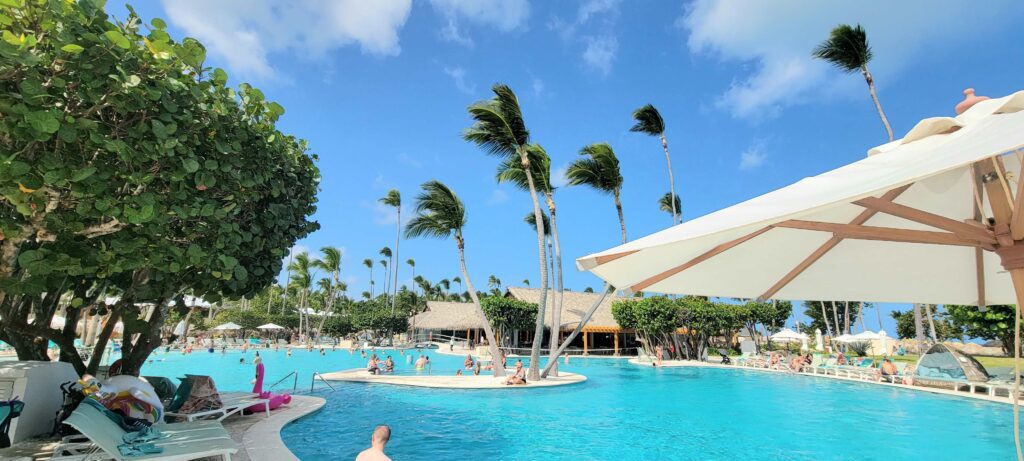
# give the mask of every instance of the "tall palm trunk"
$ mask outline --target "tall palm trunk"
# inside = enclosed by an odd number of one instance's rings
[[[457,231],[455,237],[459,253],[460,269],[462,273],[462,277],[468,289],[478,315],[482,318],[486,319],[478,297],[470,279],[466,266],[464,250],[465,243],[461,233],[461,231]],[[493,331],[489,322],[485,321],[483,327],[486,338],[488,342],[495,377],[501,377],[505,374],[503,365],[501,359],[501,353]]]
[[[623,244],[627,243],[627,236],[623,213],[622,206],[620,199],[620,192],[617,190],[615,190],[614,195],[614,199],[615,205],[617,212],[621,230],[621,238]]]
[[[532,201],[537,233],[537,240],[541,293],[537,309],[537,315],[534,339],[531,349],[530,360],[528,372],[528,379],[535,380],[540,380],[540,371],[539,362],[544,330],[545,310],[546,309],[548,276],[543,219],[534,179],[531,170],[528,156],[525,146],[517,149],[524,172],[528,183],[530,195]],[[472,296],[476,297],[475,291],[471,287],[469,290]]]
[[[843,334],[844,330],[839,320],[838,315],[838,310],[835,301],[831,301],[834,326],[834,330],[837,335]]]
[[[852,323],[850,319],[849,301],[844,301],[844,320],[845,330],[844,328],[845,333],[850,334],[851,332]]]
[[[370,287],[370,291],[371,299],[373,299],[374,295],[373,269],[372,264],[372,262],[370,268],[369,266],[370,278],[369,282]]]
[[[883,325],[880,306],[876,305],[876,314],[879,330],[880,331],[884,330],[883,329]]]
[[[549,358],[549,362],[554,360],[555,364],[551,371],[556,376],[558,376],[557,361],[558,357],[556,354],[559,344],[561,314],[563,297],[563,285],[562,262],[557,227],[556,208],[551,192],[545,194],[546,203],[548,207],[550,226],[551,224],[550,240],[553,244],[552,267],[554,292],[554,310],[552,314],[552,323],[554,327],[549,344],[550,349]]]
[[[673,225],[681,221],[679,210],[676,209],[676,202],[675,198],[676,196],[674,186],[674,176],[666,138],[663,132],[660,135],[661,143],[665,154],[670,185],[670,194]]]
[[[396,305],[398,285],[399,254],[399,247],[401,231],[401,217],[400,206],[396,208],[397,219],[396,232],[395,248],[392,265],[394,274],[393,273],[394,282],[392,287],[393,293],[391,308],[391,313],[394,314]]]
[[[894,138],[892,129],[882,108],[879,100],[877,96],[872,75],[868,70],[867,65],[866,64],[861,67],[861,72],[868,86],[871,97],[874,104],[884,126],[888,136],[888,140],[892,142]]]
[[[929,328],[930,338],[933,343],[937,343],[937,334],[934,322],[934,312],[931,305],[927,304],[923,305],[927,317]]]
[[[915,329],[915,337],[919,345],[925,341],[925,336],[923,324],[923,319],[920,304],[914,304],[913,306]],[[922,353],[925,351],[921,351]]]
[[[832,330],[830,327],[825,307],[825,302],[821,300],[820,304],[822,317],[822,320],[825,325],[826,329],[826,333],[830,336],[832,336]]]

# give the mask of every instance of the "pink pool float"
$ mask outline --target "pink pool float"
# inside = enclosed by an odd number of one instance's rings
[[[260,357],[255,357],[254,362],[256,365],[256,377],[252,393],[259,395],[260,398],[269,400],[270,409],[272,410],[286,404],[290,403],[292,397],[288,394],[276,394],[263,390],[263,383],[265,371],[264,366]],[[244,411],[253,413],[265,410],[264,404],[260,403],[249,407]]]

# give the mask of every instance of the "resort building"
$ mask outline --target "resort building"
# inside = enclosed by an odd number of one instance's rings
[[[484,339],[483,331],[484,319],[476,313],[472,303],[433,301],[428,301],[426,310],[412,318],[409,326],[415,330],[417,339],[430,339],[454,337],[476,344]],[[594,353],[611,355],[632,354],[637,340],[634,330],[623,329],[615,322],[611,308],[614,302],[629,299],[609,294],[601,303],[590,320],[569,348],[588,355]],[[565,291],[563,295],[563,303],[557,330],[563,339],[578,326],[583,316],[601,295],[596,293]],[[535,304],[539,302],[541,290],[536,288],[510,287],[504,292],[506,297]],[[511,331],[510,335],[512,349],[526,348],[532,343],[534,331]],[[553,331],[554,296],[549,292],[545,314],[546,335]]]

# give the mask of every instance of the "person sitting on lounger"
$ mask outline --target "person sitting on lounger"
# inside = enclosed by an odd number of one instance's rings
[[[467,371],[473,368],[474,361],[471,355],[469,354],[468,353],[464,361],[464,367]]]
[[[775,367],[776,366],[780,363],[781,355],[771,351],[770,355],[769,364],[769,368]]]
[[[384,367],[384,371],[388,373],[393,373],[394,371],[394,367],[395,365],[391,355],[389,355],[385,361]]]
[[[523,385],[527,384],[526,377],[526,371],[523,367],[523,364],[521,360],[517,360],[515,367],[515,372],[511,376],[506,379],[505,384],[508,385]]]
[[[841,353],[837,355],[837,364],[840,365],[846,365],[847,361],[845,355]]]
[[[805,361],[803,356],[796,355],[790,362],[790,369],[795,372],[800,372],[805,365]]]
[[[889,381],[894,381],[890,378],[896,376],[899,374],[897,369],[895,365],[889,358],[885,358],[882,363],[879,369],[879,373],[880,377],[885,378],[890,377]]]
[[[388,425],[380,425],[375,428],[371,438],[371,447],[359,453],[355,461],[391,461],[391,459],[383,452],[390,438],[391,431]]]

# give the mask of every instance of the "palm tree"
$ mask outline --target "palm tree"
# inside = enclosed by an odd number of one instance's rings
[[[502,284],[501,280],[492,274],[488,279],[488,287],[493,290],[500,290]]]
[[[658,110],[652,104],[647,104],[633,112],[632,116],[636,123],[630,130],[631,131],[659,137],[661,142],[666,159],[670,188],[669,192],[672,196],[676,196],[674,188],[674,177],[667,142],[665,135],[665,124]],[[681,209],[676,202],[670,202],[672,219],[673,225],[681,221]]]
[[[613,196],[620,224],[622,243],[626,243],[627,237],[620,196],[623,179],[620,171],[617,157],[609,144],[605,143],[596,143],[584,147],[580,152],[581,157],[569,165],[566,174],[569,185],[584,185],[589,186],[598,192],[602,192]]]
[[[415,280],[416,275],[415,274],[415,263],[414,259],[410,258],[405,262],[411,267],[413,279]],[[415,289],[414,291],[413,289],[414,293],[415,295]]]
[[[529,287],[530,287],[530,283],[529,279],[524,279],[522,282],[524,286]]]
[[[462,280],[460,277],[456,276],[452,278],[452,282],[454,283],[458,283],[459,285],[459,290],[462,291]]]
[[[556,206],[553,195],[555,188],[551,183],[550,158],[542,146],[538,144],[529,144],[527,148],[527,153],[530,159],[530,166],[531,174],[539,190],[543,193],[548,210],[548,215],[541,214],[542,228],[538,229],[536,225],[536,214],[532,215],[532,220],[527,222],[531,224],[535,231],[542,231],[548,240],[548,253],[551,254],[552,277],[554,292],[552,319],[554,324],[559,324],[563,300],[563,282],[562,261],[558,234]],[[510,158],[498,165],[496,177],[498,182],[509,182],[523,190],[528,190],[529,184],[524,170],[521,163],[514,158]],[[559,336],[556,332],[549,337],[549,347],[552,354],[558,349]],[[545,292],[549,287],[546,282],[540,289]],[[558,362],[553,356],[548,359]],[[558,369],[554,369],[555,377]]]
[[[385,300],[386,302],[388,296],[387,291],[388,276],[386,275],[390,272],[388,272],[388,260],[384,259],[378,261],[380,265],[384,268],[385,272],[385,290],[384,297],[385,295]]]
[[[459,255],[461,275],[468,288],[478,315],[482,318],[486,318],[467,272],[465,257],[465,241],[462,231],[466,221],[464,205],[452,190],[439,181],[433,180],[422,185],[423,192],[417,197],[416,214],[405,227],[406,238],[425,237],[444,238],[454,237]],[[484,322],[484,330],[493,360],[495,377],[504,376],[504,368],[499,360],[500,354],[495,337],[489,322]]]
[[[893,132],[877,96],[872,75],[868,69],[868,64],[872,58],[872,51],[868,42],[865,31],[859,24],[852,26],[845,24],[840,24],[831,31],[829,38],[822,42],[812,51],[812,55],[816,58],[827,61],[846,73],[851,73],[859,70],[867,83],[870,95],[888,136],[889,142],[893,141]]]
[[[363,260],[363,265],[369,269],[370,276],[369,281],[369,285],[370,289],[369,291],[371,299],[373,296],[373,284],[374,286],[373,277],[373,263],[372,259],[368,258]]]
[[[447,279],[443,279],[438,282],[438,286],[443,289],[443,293],[444,299],[447,299],[448,293],[450,289],[450,284],[451,282]]]
[[[322,258],[315,262],[315,266],[329,274],[329,278],[319,280],[326,296],[325,308],[321,320],[317,329],[318,335],[322,330],[327,317],[332,313],[338,290],[343,284],[340,279],[340,273],[342,258],[341,250],[335,247],[328,246],[321,248]],[[326,287],[321,283],[326,281]]]
[[[526,127],[516,95],[506,84],[496,84],[491,88],[495,95],[493,99],[474,103],[467,108],[475,123],[464,132],[464,139],[474,143],[483,148],[489,153],[501,157],[504,161],[511,157],[519,159],[527,180],[528,190],[532,201],[534,213],[539,222],[541,213],[540,205],[530,163],[528,148],[529,142],[529,132]],[[535,340],[532,346],[528,374],[529,379],[540,379],[539,363],[541,342],[544,331],[544,311],[546,307],[547,290],[541,290],[535,329]],[[546,286],[548,275],[544,242],[544,232],[538,228],[537,237],[538,262],[540,271],[541,286]]]
[[[314,269],[317,264],[315,260],[310,259],[307,252],[301,252],[296,255],[289,267],[291,274],[291,286],[298,292],[299,298],[299,305],[298,303],[300,325],[299,330],[301,334],[308,305],[308,299],[315,275]],[[308,319],[305,322],[305,329],[309,330]]]
[[[401,197],[400,192],[396,189],[391,189],[385,196],[379,199],[380,203],[395,208],[396,214],[396,235],[394,257],[391,264],[394,278],[392,287],[395,296],[392,297],[392,303],[391,310],[393,315],[397,298],[398,272],[398,260],[399,246],[401,231]]]
[[[372,298],[372,294],[368,291],[365,291],[361,293],[361,295],[364,299],[368,300]]]
[[[660,211],[670,213],[673,217],[673,223],[676,223],[676,214],[677,210],[681,210],[681,202],[678,195],[673,194],[672,192],[668,192],[659,199],[659,205]]]
[[[392,251],[390,248],[385,246],[379,252],[380,255],[388,259],[386,264],[383,265],[387,268],[393,267],[392,263],[394,259]],[[385,284],[386,293],[390,296],[391,290],[391,285],[390,270],[386,271]]]

